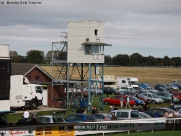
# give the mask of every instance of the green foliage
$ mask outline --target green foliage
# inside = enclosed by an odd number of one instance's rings
[[[36,50],[32,50],[34,51],[30,51],[27,56],[27,58],[26,58],[28,63],[42,64],[40,63],[42,63],[44,58],[43,57],[41,54],[41,52]]]
[[[167,56],[166,56],[163,58],[155,58],[152,56],[151,55],[147,57],[144,57],[138,53],[133,53],[132,55],[120,54],[117,55],[112,57],[112,59],[109,55],[105,55],[105,64],[110,65],[127,66],[173,66],[177,67],[181,66],[181,59],[180,57],[176,57],[170,58]]]

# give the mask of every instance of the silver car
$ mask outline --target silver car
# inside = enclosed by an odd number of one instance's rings
[[[150,99],[153,104],[158,103],[156,104],[160,103],[163,103],[164,102],[163,99],[160,98],[156,95],[152,93],[146,93],[142,94],[144,95],[150,98]]]
[[[37,120],[39,124],[40,123],[55,123],[66,122],[63,117],[66,113],[67,110],[59,110],[61,111],[57,111],[55,112],[51,115],[38,116]]]
[[[129,119],[136,118],[140,118],[140,116],[138,110],[133,110],[123,109],[121,110],[114,110],[110,112],[110,114],[114,114],[117,118],[118,119]]]
[[[152,117],[144,112],[139,112],[140,118],[152,118]]]

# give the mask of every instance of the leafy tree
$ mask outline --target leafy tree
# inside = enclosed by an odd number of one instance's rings
[[[133,66],[140,66],[142,63],[142,55],[139,54],[139,53],[135,53],[131,55],[130,58],[130,64]]]
[[[32,51],[28,51],[27,54],[27,58],[26,58],[28,63],[34,63],[39,64],[43,63],[44,58],[43,54],[45,54],[41,52],[43,51],[34,50],[30,50]]]
[[[26,57],[19,55],[18,58],[18,62],[21,63],[26,63],[27,62]]]
[[[170,66],[171,62],[169,57],[167,56],[166,56],[163,58],[164,66]]]
[[[11,61],[12,62],[16,63],[20,61],[18,60],[19,58],[18,57],[18,53],[15,51],[10,51],[10,55]]]
[[[112,60],[111,56],[107,55],[105,55],[105,64],[110,65],[112,65]]]

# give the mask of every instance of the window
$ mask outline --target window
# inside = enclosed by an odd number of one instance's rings
[[[92,116],[90,115],[89,115],[87,115],[87,120],[92,121],[96,119]]]
[[[95,36],[99,35],[98,34],[98,30],[95,29]]]
[[[131,111],[131,117],[135,118],[136,116],[136,118],[139,117],[139,113],[136,111]]]
[[[117,115],[118,119],[119,117],[122,118],[128,118],[128,112],[118,112]]]
[[[42,123],[50,123],[50,118],[44,117],[42,119]]]
[[[35,80],[39,80],[39,75],[36,75],[35,78]]]
[[[93,46],[89,45],[85,45],[85,52],[86,54],[95,53],[103,54],[104,52],[104,46],[102,45],[91,45]]]
[[[75,119],[77,121],[82,121],[83,120],[83,116],[81,115],[77,115]]]
[[[69,116],[64,120],[69,121],[75,121],[76,115],[71,115]]]
[[[42,93],[43,90],[41,86],[37,86],[35,87],[36,93]]]
[[[122,83],[126,83],[126,81],[124,80],[122,80]]]

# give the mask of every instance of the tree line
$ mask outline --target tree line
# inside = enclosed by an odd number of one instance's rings
[[[112,57],[109,55],[105,55],[105,64],[108,65],[128,66],[167,66],[180,67],[181,65],[181,58],[179,57],[175,57],[169,58],[168,56],[164,56],[164,58],[156,58],[150,55],[151,56],[145,57],[138,53],[133,53],[132,55],[120,54],[117,55]],[[43,51],[33,50],[31,50],[26,53],[26,56],[17,55],[19,54],[15,51],[10,51],[11,62],[16,63],[25,63],[44,64],[50,64],[51,60],[52,62],[52,56],[53,58],[53,60],[66,60],[67,58],[67,52],[63,52],[56,50],[52,52],[53,51],[48,51],[46,55],[45,56]],[[53,55],[52,54],[53,52]]]

